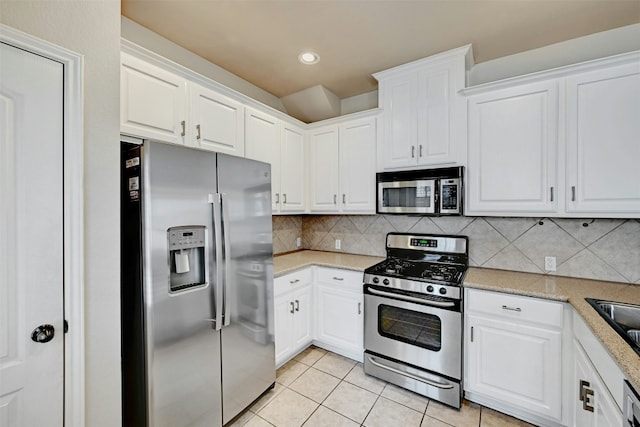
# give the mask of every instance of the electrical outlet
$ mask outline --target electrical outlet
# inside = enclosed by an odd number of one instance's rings
[[[296,247],[301,247],[301,239],[302,238],[298,237],[296,239]]]
[[[341,241],[340,239],[336,239],[335,242],[335,249],[340,250],[341,248]]]
[[[545,270],[548,271],[556,271],[556,257],[550,256],[546,256],[545,259]]]

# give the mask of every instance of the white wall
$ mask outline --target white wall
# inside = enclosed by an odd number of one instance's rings
[[[286,113],[286,109],[279,98],[189,51],[167,39],[130,20],[123,16],[121,20],[121,33],[123,38],[175,62],[185,67],[267,105],[278,110]]]
[[[85,284],[85,325],[86,425],[94,427],[112,427],[121,425],[120,361],[119,238],[119,62],[120,36],[120,0],[32,1],[11,1],[1,0],[0,5],[0,22],[17,29],[84,55],[84,144]]]
[[[469,74],[469,86],[472,86],[507,78],[555,68],[623,53],[640,50],[640,23],[639,23],[577,38],[481,63],[474,66]]]

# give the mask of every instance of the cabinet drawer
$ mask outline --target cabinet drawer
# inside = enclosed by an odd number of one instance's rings
[[[306,268],[290,273],[289,273],[274,279],[274,295],[276,296],[290,290],[295,289],[300,287],[311,283],[311,268]]]
[[[558,328],[562,328],[563,322],[563,304],[531,297],[518,296],[505,293],[474,290],[468,289],[467,293],[466,308],[467,312],[482,313],[505,318],[547,325]]]
[[[316,271],[317,277],[317,282],[319,282],[344,286],[350,289],[360,289],[363,283],[363,272],[352,270],[336,269],[332,268],[318,267]]]

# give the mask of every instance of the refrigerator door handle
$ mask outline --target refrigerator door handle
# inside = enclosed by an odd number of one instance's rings
[[[229,231],[230,227],[229,224],[228,201],[226,193],[220,193],[221,202],[222,222],[223,248],[224,264],[224,270],[223,274],[224,276],[223,297],[222,302],[223,308],[222,315],[223,327],[230,325],[231,316],[227,309],[227,288],[229,285],[229,274],[231,263],[230,256],[231,245]]]
[[[213,222],[215,245],[215,259],[216,269],[215,286],[211,286],[215,293],[214,298],[215,310],[213,322],[213,328],[216,330],[220,330],[223,325],[223,279],[223,269],[222,236],[221,195],[216,192],[215,197],[211,197]]]

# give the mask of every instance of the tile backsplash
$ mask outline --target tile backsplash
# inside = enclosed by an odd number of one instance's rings
[[[301,216],[273,216],[274,254],[297,250],[296,237],[302,237],[302,249],[309,249],[378,256],[385,256],[385,235],[391,231],[445,234],[461,234],[469,237],[470,265],[491,268],[640,284],[640,220],[608,219],[514,218],[484,217],[425,217],[394,215],[334,215],[314,216],[305,215]],[[544,256],[556,256],[557,272],[544,272]],[[341,250],[335,250],[335,242],[338,238],[341,242]]]

